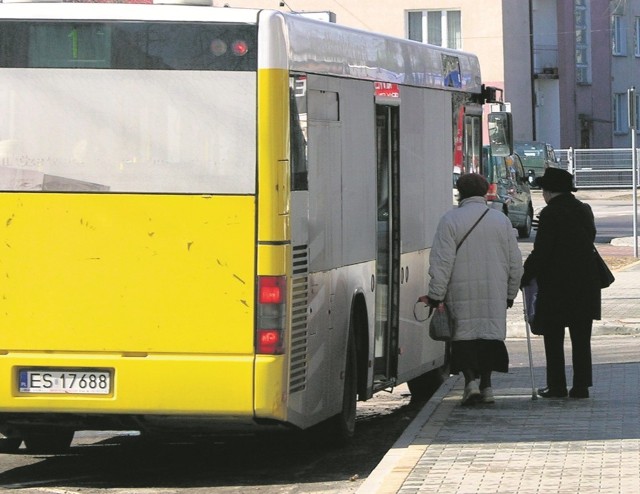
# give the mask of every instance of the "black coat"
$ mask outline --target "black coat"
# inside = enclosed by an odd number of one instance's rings
[[[538,294],[535,319],[538,326],[544,328],[549,323],[567,325],[571,322],[600,319],[601,315],[601,298],[597,267],[593,244],[596,233],[593,213],[589,205],[577,200],[573,194],[565,193],[551,199],[541,212],[533,250],[524,264],[523,286],[536,277],[538,285]]]

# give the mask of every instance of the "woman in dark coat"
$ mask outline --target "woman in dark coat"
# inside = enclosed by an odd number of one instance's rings
[[[567,383],[565,373],[564,342],[565,330],[568,326],[572,344],[573,386],[568,395],[574,398],[589,398],[589,388],[592,384],[591,337],[593,321],[601,318],[601,302],[596,260],[593,245],[596,233],[593,213],[590,206],[578,200],[571,192],[575,192],[572,175],[563,169],[549,168],[536,182],[542,189],[547,206],[541,211],[533,250],[525,262],[522,286],[527,285],[534,277],[538,285],[535,320],[543,332],[547,367],[547,388],[537,390],[539,395],[546,398],[567,396]]]

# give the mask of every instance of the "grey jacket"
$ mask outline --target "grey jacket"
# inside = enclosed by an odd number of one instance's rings
[[[488,207],[483,197],[472,197],[462,200],[459,207],[446,213],[439,222],[430,254],[429,274],[430,278],[428,295],[430,299],[444,300],[458,321],[458,326],[453,340],[491,339],[504,340],[506,336],[506,319],[507,299],[513,299],[517,296],[523,271],[522,256],[517,243],[516,233],[506,215],[496,210],[490,210],[466,239],[456,254],[456,246],[476,221]]]

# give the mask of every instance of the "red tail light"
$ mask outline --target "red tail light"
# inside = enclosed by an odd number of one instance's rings
[[[257,311],[257,323],[255,345],[257,354],[262,354],[275,355],[284,353],[284,336],[286,309],[286,277],[282,276],[262,276],[258,278]]]
[[[496,200],[498,199],[497,190],[497,184],[493,183],[492,182],[489,186],[486,196],[487,201],[488,200]]]
[[[284,294],[286,285],[286,281],[285,277],[280,277],[264,276],[259,278],[259,304],[278,304],[284,302]]]
[[[277,329],[258,329],[257,336],[257,348],[256,353],[273,355],[283,353],[282,331]]]
[[[246,55],[248,51],[248,47],[247,43],[243,40],[237,40],[233,42],[232,47],[232,51],[234,55],[238,56],[242,56]]]

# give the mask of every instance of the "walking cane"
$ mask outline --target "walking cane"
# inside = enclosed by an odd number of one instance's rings
[[[533,368],[532,352],[530,334],[530,325],[528,315],[527,302],[527,298],[526,289],[531,287],[523,287],[522,290],[523,306],[525,323],[526,327],[526,333],[527,343],[529,362],[531,381],[532,391],[532,400],[537,400],[537,395],[535,387]]]

